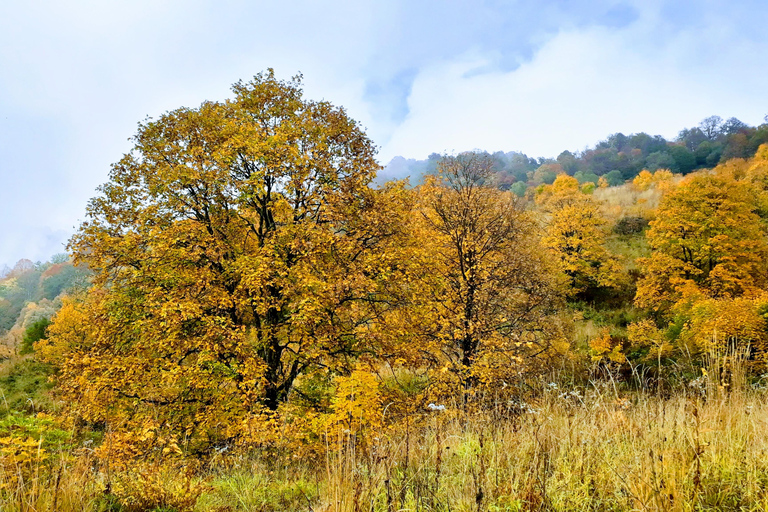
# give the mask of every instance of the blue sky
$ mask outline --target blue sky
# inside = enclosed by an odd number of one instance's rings
[[[272,66],[282,78],[303,72],[306,96],[343,105],[379,146],[382,164],[397,155],[421,159],[433,152],[455,152],[469,149],[518,150],[533,156],[556,156],[562,149],[579,150],[615,132],[644,131],[669,137],[712,113],[758,125],[768,112],[768,3],[763,1],[663,0],[542,0],[500,1],[411,0],[320,2],[313,0],[270,2],[236,0],[180,0],[0,1],[0,267],[23,257],[42,260],[59,251],[83,218],[85,204],[107,177],[109,166],[131,147],[128,140],[141,120],[175,108],[228,97],[230,84]]]

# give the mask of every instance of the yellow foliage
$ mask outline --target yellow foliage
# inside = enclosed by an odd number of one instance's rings
[[[592,338],[589,343],[592,354],[592,360],[597,362],[606,359],[615,363],[622,363],[626,362],[626,356],[622,353],[623,348],[622,344],[614,340],[611,336],[608,328],[604,328],[597,337]]]
[[[633,179],[632,183],[635,188],[640,191],[644,191],[649,189],[653,183],[653,175],[648,170],[644,169]]]
[[[735,343],[742,347],[749,346],[761,360],[765,357],[767,339],[765,313],[768,309],[768,299],[763,291],[768,282],[766,228],[760,217],[768,214],[768,146],[764,146],[751,160],[732,159],[710,171],[696,173],[683,178],[676,187],[665,194],[647,236],[652,253],[649,258],[638,260],[645,275],[638,283],[636,301],[638,305],[675,317],[681,328],[678,341],[688,353],[701,354],[720,351]],[[651,337],[657,346],[664,340],[657,333],[647,336],[630,328],[630,337]]]
[[[557,201],[564,197],[571,197],[580,191],[580,186],[577,179],[566,174],[559,174],[551,185],[543,185],[537,191],[536,202],[539,204],[545,204],[553,201]]]
[[[152,465],[139,463],[133,464],[131,468],[118,471],[111,474],[110,491],[118,500],[124,511],[131,512],[141,512],[149,510],[174,510],[180,512],[192,512],[199,498],[208,487],[205,483],[195,478],[191,468],[162,465]]]
[[[427,181],[419,190],[419,240],[427,256],[415,298],[411,328],[406,331],[406,344],[419,353],[431,368],[447,368],[444,382],[460,383],[460,394],[473,386],[493,381],[488,375],[498,375],[496,369],[505,368],[507,372],[522,372],[531,360],[525,357],[529,354],[556,357],[552,349],[554,340],[560,339],[563,325],[554,319],[560,303],[557,278],[548,255],[541,249],[535,221],[514,195],[489,186],[493,171],[492,162],[481,155],[463,154],[441,161],[439,176]],[[560,175],[551,187],[561,187],[568,176]],[[495,379],[496,386],[500,386],[503,379]],[[578,194],[578,183],[573,180]]]
[[[331,440],[335,439],[339,433],[356,435],[360,440],[382,426],[382,398],[377,377],[369,371],[357,368],[349,376],[336,378],[336,391],[332,401],[332,411],[326,419],[326,428]]]
[[[606,223],[600,212],[600,205],[589,195],[580,190],[576,179],[566,175],[560,175],[551,186],[545,187],[537,198],[537,202],[549,215],[549,221],[542,242],[559,264],[560,269],[569,281],[569,294],[574,295],[591,287],[604,286],[616,286],[620,272],[617,259],[609,253],[605,245],[606,233]]]
[[[377,351],[388,340],[376,327],[403,290],[394,284],[408,271],[401,228],[410,216],[411,194],[400,182],[376,190],[369,186],[377,169],[374,145],[340,107],[303,99],[299,78],[280,82],[271,71],[234,85],[235,99],[172,111],[140,125],[133,150],[113,167],[109,181],[89,204],[88,218],[70,244],[76,258],[94,271],[94,285],[85,295],[68,300],[50,328],[50,338],[39,346],[43,357],[57,366],[58,391],[74,417],[108,425],[109,434],[102,453],[123,459],[172,457],[179,452],[209,452],[217,444],[268,444],[279,437],[278,409],[287,401],[297,377],[317,369],[343,374],[349,371],[360,353]]]
[[[768,217],[768,144],[762,144],[752,159],[731,159],[715,168],[714,172],[733,180],[749,184],[752,192],[755,196],[756,212],[764,219]]]
[[[764,363],[768,346],[768,322],[766,316],[768,312],[768,294],[761,292],[757,295],[732,298],[712,298],[692,297],[677,304],[674,310],[677,315],[687,319],[680,336],[680,341],[694,353],[705,354],[713,350],[718,350],[735,343],[739,346],[750,346]]]
[[[632,184],[637,191],[643,192],[655,187],[662,191],[665,191],[670,189],[672,185],[674,176],[670,170],[666,169],[659,169],[652,173],[645,169],[644,169],[633,179]]]
[[[0,492],[3,485],[12,490],[19,480],[25,481],[34,473],[35,469],[49,457],[48,451],[42,447],[42,439],[38,440],[26,435],[20,436],[12,434],[4,437],[0,437],[0,472],[4,473],[0,483]]]
[[[662,330],[658,329],[653,321],[647,319],[629,324],[627,328],[627,335],[630,345],[634,347],[647,347],[650,349],[646,359],[648,361],[658,361],[660,358],[668,356],[672,350],[672,345],[668,342]]]
[[[645,275],[638,285],[636,299],[637,305],[658,311],[665,311],[682,298],[684,293],[690,294],[694,288],[711,297],[737,297],[761,288],[766,282],[765,260],[768,254],[764,227],[755,211],[756,207],[752,186],[742,181],[736,181],[729,173],[717,172],[713,174],[698,173],[685,178],[675,189],[664,196],[656,217],[646,235],[652,251],[650,258],[638,260]]]

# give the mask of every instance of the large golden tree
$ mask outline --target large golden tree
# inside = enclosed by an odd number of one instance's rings
[[[757,214],[756,188],[745,180],[737,180],[719,168],[716,172],[691,175],[664,196],[646,235],[653,254],[649,257],[640,261],[644,274],[638,285],[636,300],[638,305],[657,311],[668,311],[670,307],[688,295],[699,294],[714,298],[733,298],[758,291],[766,285],[768,248],[764,226]]]
[[[190,450],[233,439],[256,438],[288,395],[299,375],[317,368],[346,372],[359,354],[376,351],[370,329],[388,301],[385,291],[387,281],[398,272],[397,229],[404,214],[405,191],[396,185],[375,191],[368,186],[377,169],[373,144],[342,108],[303,99],[300,80],[280,81],[270,72],[234,85],[234,99],[174,111],[140,125],[133,150],[113,166],[109,180],[88,206],[88,218],[69,245],[77,260],[95,271],[94,287],[81,299],[69,302],[57,317],[46,352],[59,367],[60,390],[86,420],[109,423],[112,432],[156,432],[156,438],[185,440]]]

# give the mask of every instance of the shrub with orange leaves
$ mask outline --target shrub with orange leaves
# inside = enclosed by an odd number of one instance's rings
[[[607,361],[620,364],[626,362],[626,357],[622,351],[623,349],[622,343],[616,340],[612,337],[608,328],[603,328],[598,336],[590,339],[589,344],[592,360],[596,362]]]

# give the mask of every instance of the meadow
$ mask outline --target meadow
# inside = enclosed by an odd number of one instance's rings
[[[479,412],[466,411],[458,404],[412,410],[363,438],[338,430],[321,455],[299,457],[288,446],[219,455],[196,467],[158,464],[110,472],[109,466],[89,455],[90,440],[75,444],[59,431],[55,447],[43,437],[57,433],[40,429],[38,442],[30,442],[16,466],[5,464],[0,479],[3,491],[0,509],[7,512],[48,511],[164,510],[191,511],[427,511],[620,510],[624,511],[765,510],[768,505],[768,382],[737,381],[726,387],[702,377],[695,385],[661,395],[652,391],[628,390],[625,383],[602,379],[577,385],[558,374],[545,379],[529,402],[498,403]],[[9,444],[0,445],[7,462]]]

